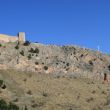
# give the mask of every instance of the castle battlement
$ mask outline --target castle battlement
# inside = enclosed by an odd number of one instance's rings
[[[25,33],[24,32],[20,32],[19,31],[18,36],[11,36],[3,34],[0,34],[0,42],[3,43],[10,42],[14,42],[18,41],[21,42],[25,42]]]

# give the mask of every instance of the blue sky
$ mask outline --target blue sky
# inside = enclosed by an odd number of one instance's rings
[[[35,42],[35,41],[38,42],[46,44],[50,44],[65,45],[70,44],[82,46],[93,49],[97,49],[97,46],[100,45],[100,50],[106,53],[110,53],[110,45],[109,47],[110,41],[110,0],[0,0],[0,33],[4,34],[15,35],[20,31],[26,32],[26,36],[28,40]]]

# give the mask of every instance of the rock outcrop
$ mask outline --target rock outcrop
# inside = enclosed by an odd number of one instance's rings
[[[88,77],[96,79],[102,79],[104,74],[105,73],[110,74],[110,56],[97,51],[87,49],[76,46],[63,46],[45,45],[37,43],[32,43],[28,45],[19,44],[15,43],[5,43],[5,45],[0,47],[0,70],[1,68],[8,69],[17,69],[23,71],[30,71],[38,73],[55,74],[65,74],[77,76],[82,77]]]

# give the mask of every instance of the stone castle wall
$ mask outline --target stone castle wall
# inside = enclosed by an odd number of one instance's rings
[[[10,36],[8,35],[0,34],[0,41],[1,43],[12,42],[20,41],[21,42],[25,42],[25,33],[23,32],[19,32],[18,36]]]

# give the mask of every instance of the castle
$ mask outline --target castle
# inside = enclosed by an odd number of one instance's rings
[[[13,42],[19,41],[20,42],[25,42],[25,33],[24,32],[20,32],[19,31],[18,36],[12,36],[1,34],[0,35],[0,43]]]

